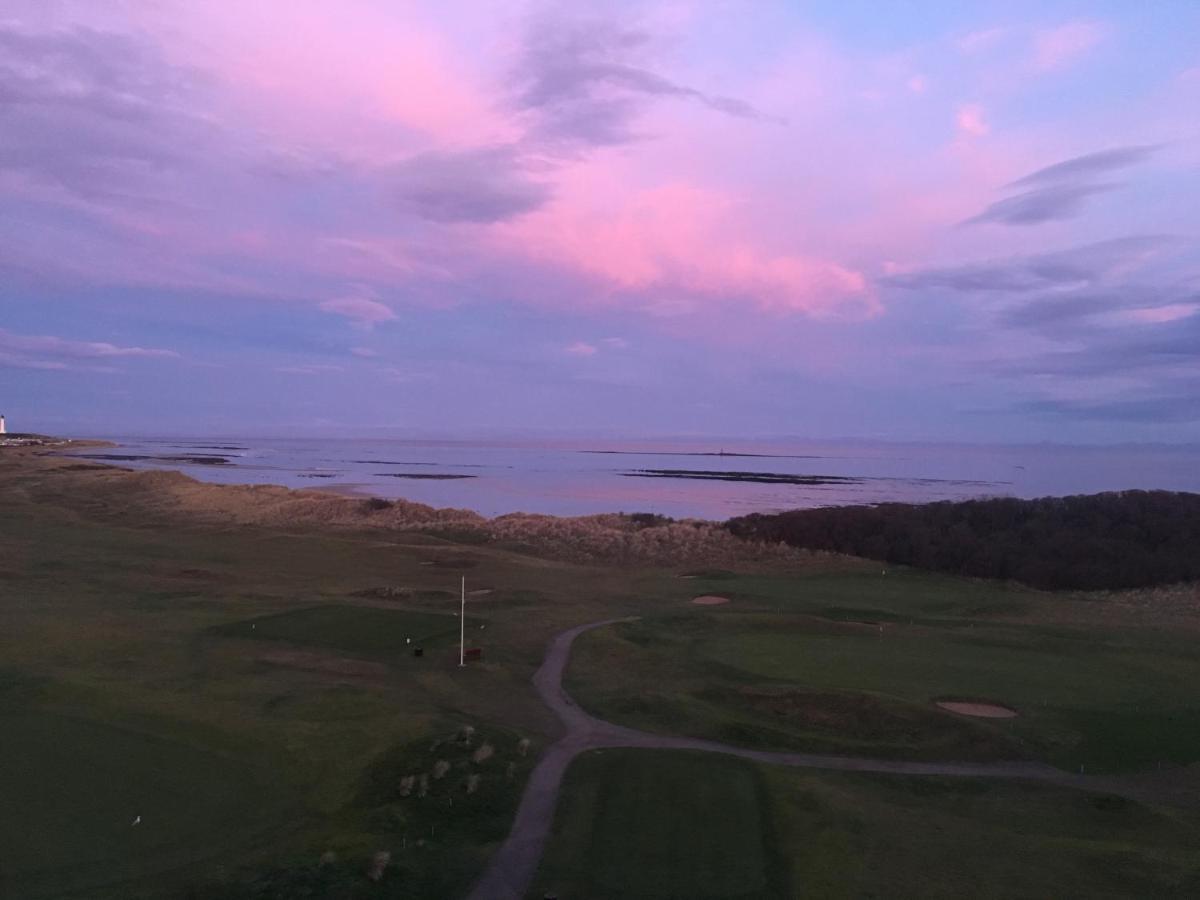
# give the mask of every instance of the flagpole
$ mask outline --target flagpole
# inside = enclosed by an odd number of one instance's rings
[[[460,667],[465,666],[465,576],[463,576],[461,586],[460,623]]]

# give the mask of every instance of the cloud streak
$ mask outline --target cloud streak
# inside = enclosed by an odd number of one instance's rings
[[[55,336],[19,335],[0,328],[0,365],[17,368],[52,369],[65,369],[85,367],[94,369],[96,361],[110,361],[124,359],[179,359],[179,354],[171,350],[117,345],[106,342],[94,342],[73,340]]]
[[[662,98],[689,100],[730,117],[750,120],[777,121],[743,99],[706,92],[674,81],[641,63],[652,41],[648,33],[603,18],[577,19],[560,13],[535,19],[530,25],[522,51],[512,73],[516,108],[532,117],[534,135],[543,140],[598,146],[627,143],[640,137],[634,123],[649,99]]]
[[[1116,189],[1120,184],[1100,182],[1094,179],[1146,161],[1157,151],[1157,146],[1129,146],[1086,154],[1050,165],[1009,183],[1006,188],[1027,188],[1020,193],[994,202],[977,215],[965,220],[964,225],[992,223],[1010,225],[1034,225],[1071,218],[1082,212],[1089,198]]]

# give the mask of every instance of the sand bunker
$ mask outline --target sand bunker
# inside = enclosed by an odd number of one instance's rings
[[[693,598],[691,602],[697,605],[711,606],[725,604],[729,602],[729,598],[715,595],[704,595]]]
[[[942,709],[963,715],[986,718],[1012,718],[1018,715],[1017,711],[1007,707],[996,704],[964,701],[939,701],[935,704]]]

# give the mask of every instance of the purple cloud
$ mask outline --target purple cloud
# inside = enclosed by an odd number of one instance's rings
[[[539,207],[549,199],[550,191],[547,184],[532,179],[512,147],[494,146],[454,152],[431,152],[414,157],[395,167],[389,177],[398,201],[403,209],[429,221],[450,223],[463,222],[489,223],[509,219]]]
[[[540,137],[592,145],[622,144],[637,138],[633,123],[646,99],[658,97],[677,98],[696,102],[734,118],[777,121],[743,99],[709,93],[681,84],[638,63],[650,41],[649,34],[602,19],[582,20],[565,17],[545,17],[535,21],[529,31],[514,73],[517,107],[535,116],[535,132]]]
[[[1034,225],[1073,217],[1081,212],[1089,198],[1115,189],[1120,184],[1095,182],[1091,179],[1146,161],[1159,148],[1155,146],[1129,146],[1082,155],[1045,167],[1010,183],[1006,187],[1033,187],[1016,195],[996,201],[977,215],[965,220],[964,225],[991,223],[1011,225]]]
[[[170,350],[138,347],[134,346],[124,347],[105,342],[92,342],[72,340],[54,336],[19,335],[0,328],[0,365],[17,368],[52,369],[65,369],[78,367],[79,363],[93,363],[98,360],[131,359],[157,359],[178,358],[179,354]]]

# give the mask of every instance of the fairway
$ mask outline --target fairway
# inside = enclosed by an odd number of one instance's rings
[[[107,726],[46,714],[0,715],[0,895],[8,899],[98,895],[98,888],[183,867],[209,857],[225,855],[269,823],[275,804],[261,776],[232,760],[195,747]]]
[[[821,635],[794,630],[775,629],[738,632],[702,643],[698,650],[709,659],[766,678],[798,682],[817,689],[851,689],[892,694],[919,702],[953,694],[988,698],[1021,708],[1045,703],[1103,709],[1115,704],[1142,704],[1163,696],[1182,696],[1181,685],[1150,658],[1105,653],[1101,647],[1091,654],[1071,653],[1070,649],[1038,649],[1013,641],[1006,644],[989,643],[979,628],[977,637],[963,629],[916,633]]]
[[[769,766],[762,769],[796,897],[832,898],[995,898],[1192,898],[1200,887],[1200,862],[1194,850],[1200,832],[1194,813],[1168,812],[1117,797],[1013,781],[824,773]]]
[[[605,900],[616,897],[693,898],[697,897],[760,900],[785,896],[759,774],[752,765],[733,758],[708,754],[668,751],[609,750],[591,752],[578,758],[568,770],[553,833],[533,894],[540,897],[542,889],[581,900]]]
[[[350,655],[386,659],[408,657],[412,647],[441,647],[456,643],[459,635],[459,619],[456,615],[347,605],[327,605],[300,609],[219,626],[215,631],[225,636],[281,641],[297,644],[332,648]],[[466,623],[468,645],[484,622],[469,618]]]

